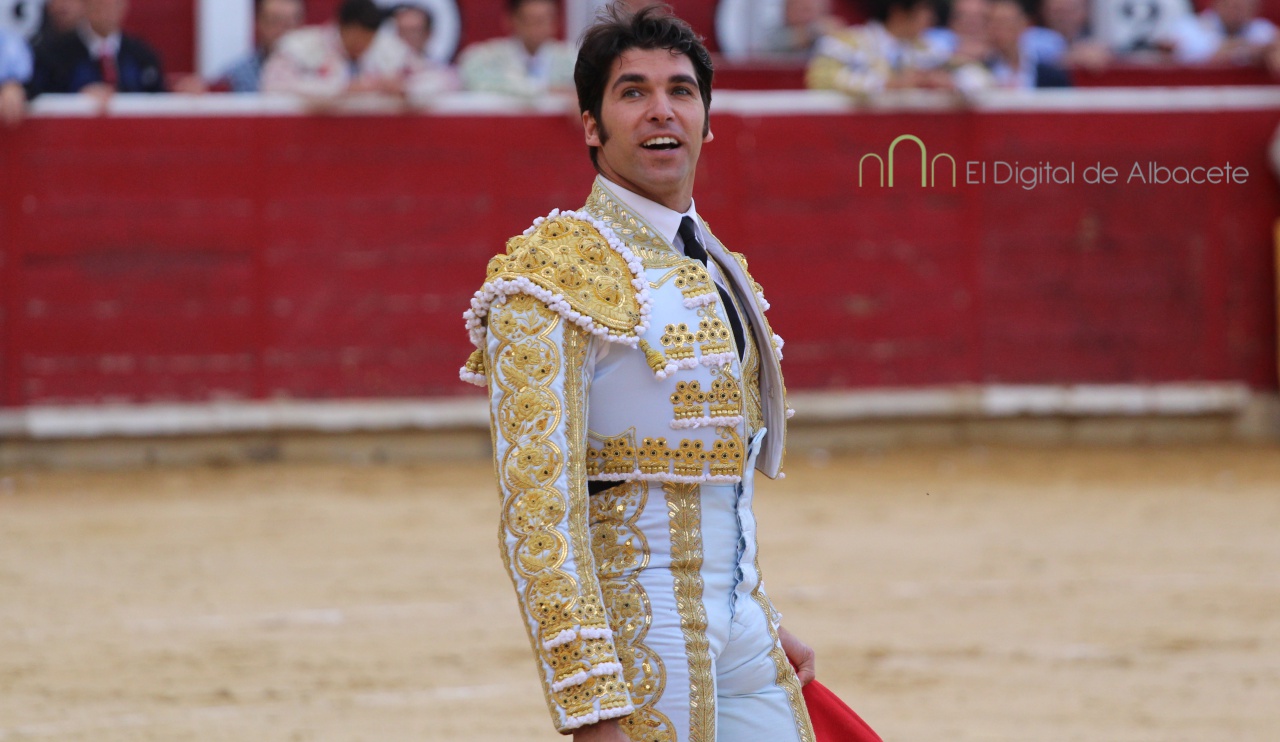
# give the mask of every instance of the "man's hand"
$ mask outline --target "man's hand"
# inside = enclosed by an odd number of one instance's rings
[[[797,675],[802,686],[806,685],[816,677],[816,656],[814,650],[796,637],[783,627],[779,627],[779,639],[787,658],[796,669]]]
[[[355,79],[348,85],[347,92],[352,94],[365,93],[374,93],[402,97],[406,94],[405,84],[402,80],[392,77],[381,77],[368,76]]]
[[[26,113],[26,100],[24,88],[18,82],[6,82],[0,85],[0,124],[10,127],[16,126],[21,123]]]
[[[574,731],[573,736],[574,742],[629,742],[629,738],[622,730],[616,720],[607,720],[591,725],[585,726]]]
[[[105,83],[98,83],[91,83],[81,88],[81,93],[91,99],[95,101],[99,115],[106,115],[109,103],[116,92],[115,88]]]

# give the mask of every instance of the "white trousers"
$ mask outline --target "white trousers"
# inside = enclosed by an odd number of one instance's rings
[[[620,721],[632,740],[651,742],[815,742],[796,676],[777,641],[778,616],[763,589],[757,557],[756,525],[752,509],[753,486],[749,478],[741,484],[724,485],[629,482],[591,496],[591,524],[593,552],[620,659],[636,711]]]

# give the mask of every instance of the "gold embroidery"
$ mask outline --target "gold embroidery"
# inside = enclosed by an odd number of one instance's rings
[[[709,457],[711,474],[717,476],[729,476],[741,473],[743,466],[743,444],[734,427],[723,426],[716,429],[721,439],[716,441]]]
[[[664,333],[659,340],[664,347],[666,356],[674,360],[680,360],[694,357],[693,343],[695,342],[695,335],[689,329],[686,323],[667,324]]]
[[[744,399],[745,403],[744,407],[748,436],[752,436],[757,431],[764,426],[763,410],[760,386],[760,357],[757,346],[753,339],[749,339],[743,363],[743,375],[745,390]]]
[[[624,258],[609,245],[605,237],[589,223],[567,216],[559,216],[542,222],[532,234],[513,237],[507,244],[507,254],[492,257],[487,268],[487,281],[525,279],[553,294],[560,295],[573,309],[609,329],[622,334],[632,334],[642,318],[638,296],[632,281],[634,277]]]
[[[608,193],[597,180],[593,187],[584,209],[607,225],[627,243],[629,248],[640,257],[645,268],[672,268],[684,265],[689,260],[678,253],[647,224],[629,212]]]
[[[716,354],[731,353],[733,349],[733,337],[731,331],[720,318],[712,316],[706,316],[699,322],[699,329],[695,337],[699,344],[702,355],[706,356]]]
[[[585,459],[586,395],[583,376],[588,346],[587,336],[575,328],[566,332],[564,338],[566,421],[566,437],[568,450],[567,467],[569,491],[569,529],[573,551],[580,561],[578,570],[581,587],[578,609],[580,624],[585,629],[605,629],[609,627],[608,616],[600,600],[601,591],[595,565],[586,559],[592,552],[588,520],[589,505],[588,500]],[[603,638],[584,638],[579,640],[584,660],[593,667],[617,660],[613,641]],[[622,706],[626,706],[624,694]]]
[[[668,281],[674,278],[676,287],[680,290],[687,306],[709,303],[707,298],[716,294],[708,271],[705,265],[698,261],[690,259],[681,261],[679,266],[668,271],[655,281],[650,281],[649,285],[653,289],[661,288]]]
[[[690,734],[688,742],[712,742],[716,739],[715,706],[710,648],[707,636],[708,621],[703,599],[704,584],[700,574],[703,561],[701,534],[700,489],[698,485],[665,483],[663,487],[668,509],[672,549],[670,570],[673,576],[674,594],[685,642],[689,677]]]
[[[698,261],[688,260],[685,265],[680,266],[676,271],[675,286],[680,289],[684,299],[690,300],[717,293],[712,285],[712,280],[706,267]]]
[[[760,284],[751,277],[746,257],[742,254],[732,251],[727,251],[739,265],[753,288],[754,294],[748,298],[754,305],[756,309],[752,314],[752,321],[761,322],[761,330],[764,337],[770,338],[774,335],[764,309],[762,298],[763,292]],[[759,365],[768,363],[770,367],[769,375],[773,377],[777,388],[773,396],[785,409],[786,390],[785,382],[776,353],[770,353],[768,357],[759,356]],[[780,430],[771,429],[769,434],[770,438],[780,437],[784,460],[786,449],[786,428],[785,421]],[[765,373],[762,367],[756,371],[757,380],[753,381],[744,375],[757,393],[759,393],[758,375]],[[709,235],[719,243],[704,220],[703,225]],[[763,427],[763,411],[760,426]],[[757,348],[758,352],[763,353],[763,349]],[[750,413],[750,403],[747,411]]]
[[[589,477],[598,478],[607,475],[626,475],[638,473],[652,475],[670,474],[681,477],[697,478],[706,475],[725,477],[740,477],[743,464],[743,446],[741,438],[733,427],[724,426],[715,428],[721,439],[716,441],[708,452],[701,440],[681,439],[675,448],[670,447],[665,437],[645,438],[637,445],[634,430],[615,437],[601,437],[599,447],[589,446],[587,453],[587,472]]]
[[[707,399],[707,394],[701,391],[700,381],[687,382],[681,381],[676,384],[676,392],[669,396],[674,408],[674,416],[676,420],[704,417],[704,405]]]
[[[601,448],[588,447],[586,460],[588,476],[596,476],[614,474],[629,474],[633,472],[637,449],[634,429],[631,429],[621,435],[613,437],[601,437]]]
[[[648,484],[630,481],[596,494],[590,498],[592,543],[603,594],[608,609],[619,657],[635,711],[619,721],[630,739],[651,742],[677,742],[670,720],[656,709],[656,703],[666,688],[666,669],[661,657],[643,643],[652,622],[652,612],[647,594],[636,576],[649,565],[649,544],[636,524],[648,500]]]
[[[524,581],[521,605],[537,627],[529,632],[537,657],[551,669],[551,678],[543,677],[549,707],[554,713],[557,702],[568,717],[592,713],[596,702],[603,708],[624,708],[629,700],[616,677],[597,677],[554,693],[551,687],[599,664],[614,661],[612,645],[608,639],[580,639],[546,650],[543,644],[569,630],[607,626],[602,608],[596,599],[585,597],[576,578],[564,569],[570,544],[558,527],[568,513],[571,539],[578,555],[590,554],[585,522],[585,473],[570,461],[568,465],[572,503],[555,486],[566,465],[565,453],[550,440],[566,413],[551,388],[561,372],[560,351],[550,337],[561,323],[561,317],[531,296],[511,296],[489,328],[495,339],[491,393],[498,399],[493,417],[496,434],[508,447],[497,467],[504,493],[501,539],[516,541],[510,554],[503,546],[504,560],[517,587]],[[565,332],[567,383],[578,397],[568,405],[569,441],[582,432],[581,372],[586,340],[576,327]],[[597,595],[593,564],[578,565],[592,591],[590,595]]]
[[[763,590],[763,578],[760,570],[758,538],[757,537],[755,567],[758,582],[751,595],[764,612],[768,629],[773,641],[774,648],[768,653],[776,669],[775,683],[787,694],[801,742],[815,742],[815,735],[803,696],[802,687],[794,669],[781,646],[778,632],[776,626],[779,621],[779,617],[771,601]]]
[[[712,389],[706,396],[709,405],[710,417],[727,417],[740,415],[742,411],[742,393],[739,383],[726,364],[720,368],[719,378],[712,382]]]

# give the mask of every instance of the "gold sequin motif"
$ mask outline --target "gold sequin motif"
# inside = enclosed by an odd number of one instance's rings
[[[727,327],[723,321],[716,317],[704,317],[699,324],[699,329],[695,337],[703,356],[733,352],[733,338],[731,330]]]
[[[674,360],[680,360],[694,357],[694,350],[695,334],[690,331],[686,323],[667,324],[660,340],[667,358]]]
[[[676,736],[670,720],[655,708],[666,686],[666,669],[661,657],[644,643],[652,621],[652,612],[647,594],[638,579],[638,574],[648,566],[650,556],[648,543],[637,522],[647,503],[648,485],[642,482],[627,482],[598,493],[590,497],[592,545],[603,596],[608,609],[619,659],[635,711],[618,721],[631,739],[652,742],[676,742]]]

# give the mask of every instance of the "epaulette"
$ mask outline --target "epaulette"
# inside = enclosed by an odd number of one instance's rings
[[[485,282],[472,298],[470,309],[463,314],[469,335],[476,349],[460,372],[461,379],[482,386],[486,384],[483,349],[486,341],[485,322],[492,305],[508,295],[524,294],[537,298],[566,320],[603,339],[638,348],[640,335],[647,331],[651,306],[648,288],[640,259],[604,224],[585,212],[558,211],[537,219],[529,229],[508,241],[505,254],[497,255],[489,261]]]

